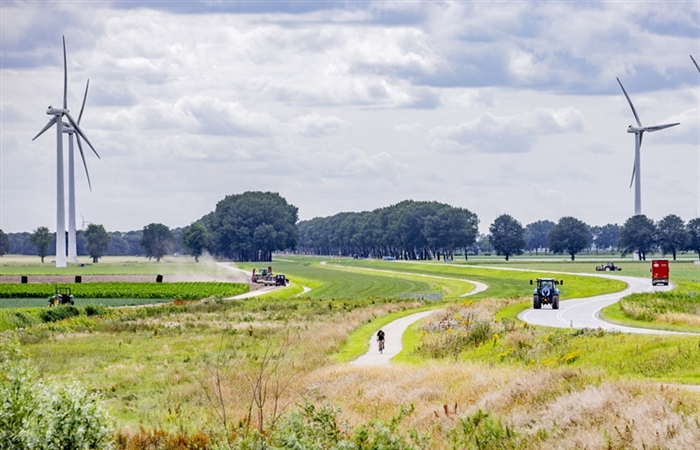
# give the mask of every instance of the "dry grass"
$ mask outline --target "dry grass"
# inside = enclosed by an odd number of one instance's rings
[[[403,425],[431,434],[434,448],[448,448],[447,433],[458,424],[459,418],[482,409],[499,417],[521,437],[529,449],[583,449],[693,448],[700,440],[700,397],[697,393],[680,388],[672,388],[637,382],[606,382],[599,374],[563,369],[528,370],[513,368],[489,368],[486,364],[462,363],[436,363],[428,367],[400,366],[365,368],[338,366],[322,369],[305,377],[306,395],[341,406],[344,419],[354,425],[376,418],[389,419],[401,405],[414,404],[416,409]]]
[[[677,325],[686,325],[700,328],[700,315],[693,314],[675,313],[667,313],[659,315],[655,318],[655,322],[660,323],[665,323]]]

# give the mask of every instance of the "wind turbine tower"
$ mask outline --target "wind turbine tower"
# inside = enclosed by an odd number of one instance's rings
[[[66,266],[65,221],[65,193],[63,163],[64,165],[62,136],[63,134],[63,118],[65,117],[72,128],[77,135],[84,139],[87,144],[95,151],[93,147],[67,109],[67,64],[66,57],[65,36],[63,39],[64,73],[63,108],[58,108],[48,107],[46,114],[53,116],[45,126],[32,140],[36,139],[55,124],[57,132],[57,215],[56,238],[56,267],[62,268]]]
[[[628,126],[627,133],[635,133],[635,158],[633,168],[632,177],[630,187],[634,181],[635,189],[634,215],[641,215],[641,172],[640,151],[642,143],[642,139],[644,131],[652,132],[679,125],[679,123],[667,124],[645,127],[642,125],[636,110],[618,77],[617,80],[631,108],[637,123],[638,127]]]
[[[70,123],[63,123],[63,133],[68,134],[69,138],[69,185],[68,214],[68,262],[77,262],[76,216],[74,158],[74,135],[77,133]],[[75,138],[78,144],[81,158],[86,172],[88,184],[91,192],[91,184],[83,149],[82,147],[80,135],[76,135]],[[88,79],[84,96],[77,123],[80,124],[86,101],[89,85],[89,79]],[[92,148],[93,151],[99,159],[99,154]]]

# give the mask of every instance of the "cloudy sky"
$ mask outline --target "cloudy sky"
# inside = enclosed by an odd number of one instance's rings
[[[54,129],[31,142],[50,117],[45,114],[47,105],[61,106],[63,86],[61,36],[65,34],[68,58],[68,107],[77,118],[87,78],[91,83],[81,126],[101,156],[86,155],[93,189],[91,193],[81,166],[76,177],[78,220],[103,224],[108,231],[140,229],[153,221],[173,227],[185,226],[211,211],[224,196],[252,190],[276,191],[297,207],[301,219],[383,207],[407,199],[440,201],[476,212],[484,232],[497,215],[508,212],[523,223],[572,215],[590,224],[622,223],[633,214],[633,189],[629,189],[634,153],[634,137],[625,130],[635,120],[615,78],[620,77],[645,125],[681,121],[681,126],[645,135],[642,151],[642,212],[657,221],[671,212],[688,220],[700,214],[700,77],[688,55],[700,56],[699,10],[697,1],[580,2],[258,1],[77,1],[20,2],[0,1],[1,66],[0,71],[0,227],[6,232],[30,231],[41,225],[56,229],[56,141]]]

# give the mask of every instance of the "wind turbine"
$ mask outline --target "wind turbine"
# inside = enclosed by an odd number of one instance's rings
[[[63,133],[68,134],[69,138],[69,180],[68,221],[69,225],[68,240],[68,262],[77,262],[76,216],[75,205],[75,191],[74,168],[74,151],[73,138],[76,133],[75,130],[70,123],[63,123]],[[82,160],[86,173],[88,184],[91,192],[91,184],[80,136],[78,134],[76,138]],[[80,124],[85,105],[86,100],[89,87],[89,80],[88,78],[84,96],[78,119],[76,123]],[[93,151],[99,159],[99,154],[92,148]]]
[[[646,127],[642,126],[641,122],[635,108],[632,103],[631,100],[618,77],[617,80],[619,83],[626,98],[631,108],[637,123],[638,127],[628,126],[627,133],[635,133],[635,158],[633,167],[632,178],[630,184],[631,189],[633,181],[635,185],[635,194],[634,215],[641,215],[641,175],[640,152],[643,134],[645,131],[652,132],[679,125],[678,123],[658,125]]]
[[[63,118],[65,117],[76,133],[95,151],[94,148],[80,128],[76,121],[71,116],[67,107],[67,63],[65,41],[64,35],[63,38],[64,76],[63,108],[54,108],[50,105],[47,109],[46,114],[53,116],[45,126],[32,140],[36,139],[42,134],[54,125],[56,125],[57,135],[57,215],[56,238],[56,267],[62,268],[66,266],[65,225],[65,207],[64,188],[63,159],[63,144],[62,140],[63,128]]]

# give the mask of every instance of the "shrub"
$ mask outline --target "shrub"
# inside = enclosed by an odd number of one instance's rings
[[[80,315],[80,312],[78,308],[72,305],[60,305],[62,306],[53,307],[42,310],[40,314],[40,318],[45,322],[55,322]]]
[[[520,448],[517,437],[512,429],[506,425],[504,425],[500,419],[493,417],[488,413],[484,412],[480,409],[473,414],[460,419],[458,426],[451,430],[450,435],[453,444],[453,448],[462,448],[486,450],[507,450]]]
[[[107,310],[105,306],[97,304],[89,304],[84,307],[85,312],[87,316],[101,316],[105,314]]]
[[[0,448],[6,449],[58,450],[105,449],[111,448],[109,422],[108,417],[99,406],[97,397],[76,384],[65,387],[37,382],[29,368],[9,346],[1,346],[0,354]]]

